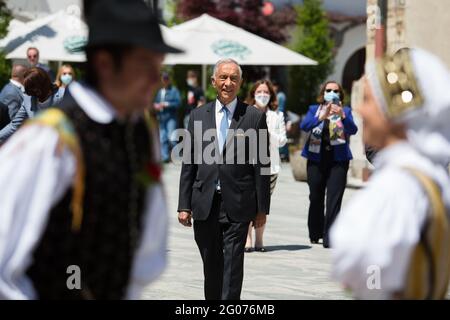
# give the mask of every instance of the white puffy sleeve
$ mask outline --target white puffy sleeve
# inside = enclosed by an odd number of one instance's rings
[[[59,137],[57,132],[54,128],[37,125],[30,125],[23,128],[13,135],[0,149],[0,299],[31,299],[36,298],[31,282],[27,277],[25,273],[32,261],[32,253],[44,230],[50,209],[64,194],[72,182],[75,171],[75,158],[69,149],[63,148],[62,152],[56,152],[56,147]]]
[[[330,232],[333,262],[333,268],[332,277],[350,289],[357,298],[368,299],[389,299],[393,293],[403,289],[406,275],[412,251],[420,238],[420,232],[427,213],[429,200],[416,179],[407,172],[400,169],[388,169],[374,177],[370,184],[351,199],[348,205],[343,208],[332,227]]]
[[[143,289],[160,275],[166,267],[167,261],[167,237],[168,231],[167,210],[163,188],[161,184],[154,184],[148,188],[146,198],[143,226],[144,227],[141,241],[134,258],[130,280],[127,293],[127,299],[140,299]]]

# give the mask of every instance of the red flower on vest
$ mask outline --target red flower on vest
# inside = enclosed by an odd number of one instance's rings
[[[154,183],[159,183],[161,180],[162,170],[161,166],[158,163],[150,162],[145,165],[144,169],[137,174],[137,180],[146,187],[147,187]]]

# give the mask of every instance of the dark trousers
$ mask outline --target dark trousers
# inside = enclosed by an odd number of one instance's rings
[[[347,173],[349,165],[349,161],[339,162],[333,161],[333,151],[323,151],[320,163],[308,160],[307,165],[307,180],[310,191],[310,204],[308,216],[308,222],[309,236],[311,240],[317,240],[323,238],[323,245],[329,248],[329,241],[328,234],[331,226],[340,210],[343,196],[345,190],[347,179]],[[325,197],[326,191],[326,212],[324,217]]]
[[[249,222],[236,222],[232,221],[227,217],[220,194],[215,193],[212,208],[207,220],[203,221],[194,220],[194,231],[195,239],[203,261],[204,277],[204,292],[206,300],[239,300],[242,287],[244,271],[244,249],[248,230]]]

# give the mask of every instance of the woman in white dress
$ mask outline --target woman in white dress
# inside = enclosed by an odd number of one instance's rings
[[[272,195],[275,187],[279,171],[280,171],[280,159],[279,148],[284,146],[287,142],[286,131],[283,113],[278,110],[276,95],[273,86],[269,80],[258,80],[253,86],[249,92],[246,102],[265,112],[269,135],[269,147],[271,167],[270,194]],[[255,242],[254,251],[265,252],[266,250],[263,244],[263,236],[265,225],[255,229]],[[252,242],[253,244],[252,234],[253,227],[251,222],[249,228],[245,250],[247,252],[253,251]]]
[[[444,64],[431,54],[419,49],[404,49],[391,56],[387,56],[367,65],[364,89],[364,100],[357,108],[364,122],[364,141],[379,150],[374,160],[375,170],[367,186],[351,199],[343,209],[331,230],[331,244],[333,249],[333,277],[351,290],[354,296],[363,299],[443,299],[447,294],[450,266],[450,231],[449,223],[450,201],[450,184],[447,165],[450,159],[450,74]]]

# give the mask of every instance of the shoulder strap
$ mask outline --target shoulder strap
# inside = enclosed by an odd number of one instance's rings
[[[414,250],[412,255],[404,293],[404,298],[409,299],[443,299],[446,295],[449,281],[450,271],[450,228],[446,209],[442,199],[441,191],[437,184],[428,176],[419,170],[409,167],[404,168],[413,175],[421,185],[429,200],[430,206],[429,212],[421,231],[421,236],[420,241]]]
[[[80,230],[82,221],[83,213],[84,183],[85,177],[85,167],[81,148],[78,137],[70,120],[61,109],[54,108],[50,108],[38,114],[35,118],[33,118],[27,121],[26,125],[40,125],[54,128],[58,133],[59,139],[56,151],[59,155],[62,152],[64,147],[68,147],[76,158],[76,170],[73,183],[73,191],[71,203],[72,217],[72,230],[76,232]]]

